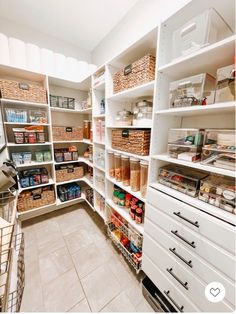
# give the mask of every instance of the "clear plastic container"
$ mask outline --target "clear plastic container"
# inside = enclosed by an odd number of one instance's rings
[[[204,130],[202,129],[192,129],[188,128],[190,129],[171,129],[169,130],[168,139],[168,155],[173,158],[176,158],[181,160],[190,161],[194,162],[200,160],[201,156],[201,150],[203,143],[204,134]]]
[[[120,183],[121,179],[121,155],[117,153],[114,153],[114,163],[115,173],[115,177],[116,181],[119,181]]]
[[[148,179],[148,171],[149,163],[146,161],[140,161],[140,192],[142,197],[145,197],[146,195]]]
[[[90,121],[88,120],[84,120],[83,123],[83,138],[86,139],[90,139],[90,127],[91,129],[90,125]]]
[[[138,192],[140,189],[140,163],[138,159],[134,158],[130,158],[130,182],[131,190],[134,192]]]
[[[123,185],[128,186],[130,185],[130,161],[128,156],[124,155],[122,155],[121,158],[121,173],[122,177],[121,180],[123,184]]]
[[[201,74],[189,77],[179,80],[171,82],[169,90],[170,96],[170,102],[169,104],[170,108],[186,107],[190,106],[201,105],[208,105],[214,103],[215,87],[216,82],[215,78],[210,75],[206,73]]]
[[[118,126],[131,126],[132,124],[133,119],[132,114],[131,112],[124,109],[122,110],[117,112],[115,119],[115,125]]]
[[[205,132],[204,142],[202,150],[202,159],[201,163],[209,165],[220,168],[235,171],[236,150],[235,143],[236,135],[235,130],[223,129],[207,129]]]
[[[202,48],[219,41],[234,34],[229,25],[225,21],[218,13],[215,9],[211,8],[201,13],[190,20],[182,26],[173,32],[172,43],[172,59],[178,58],[189,54]]]
[[[152,113],[153,103],[149,101],[145,100],[144,100],[137,102],[133,108],[133,125],[136,126],[150,126],[151,128],[152,117]]]
[[[235,64],[224,67],[223,67],[217,70],[217,85],[215,95],[215,103],[226,102],[235,100]]]
[[[114,153],[112,151],[108,151],[108,160],[109,172],[109,176],[112,178],[116,177],[115,176],[114,159]]]

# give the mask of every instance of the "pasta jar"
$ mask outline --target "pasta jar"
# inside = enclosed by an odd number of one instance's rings
[[[138,159],[134,158],[130,158],[130,182],[131,190],[134,192],[136,192],[140,190],[140,163]]]
[[[121,155],[117,153],[114,153],[114,161],[115,177],[116,181],[121,181]]]
[[[140,192],[142,197],[145,197],[147,189],[148,175],[148,162],[146,161],[140,161]]]
[[[129,157],[124,155],[122,155],[121,158],[121,179],[122,183],[126,186],[129,186],[130,184],[130,164]]]
[[[84,120],[83,123],[83,138],[85,139],[89,139],[90,137],[90,121],[88,120]]]
[[[115,176],[114,161],[114,153],[112,151],[108,151],[108,158],[109,172],[109,176],[112,178],[116,177]]]

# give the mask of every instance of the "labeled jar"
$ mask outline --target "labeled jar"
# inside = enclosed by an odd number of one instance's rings
[[[114,159],[114,153],[112,151],[108,151],[108,158],[109,172],[109,176],[112,178],[116,177],[115,176]]]
[[[90,139],[90,128],[91,130],[90,125],[90,121],[88,120],[84,120],[83,123],[83,138],[86,139]]]
[[[147,189],[148,175],[148,162],[146,161],[140,161],[140,192],[142,197],[145,197]]]
[[[124,155],[122,155],[121,158],[121,180],[123,184],[123,185],[128,186],[130,185],[130,161],[128,156]]]
[[[134,158],[130,158],[130,182],[131,190],[134,192],[138,192],[140,189],[140,163],[138,159]]]
[[[136,209],[135,217],[135,221],[137,224],[141,224],[143,221],[143,212],[142,208],[138,207]]]
[[[114,162],[115,176],[115,180],[119,182],[121,181],[121,155],[117,153],[114,153]]]

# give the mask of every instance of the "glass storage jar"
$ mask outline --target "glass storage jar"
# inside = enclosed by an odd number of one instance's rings
[[[151,101],[143,100],[138,102],[137,102],[133,108],[133,113],[134,117],[133,118],[133,125],[137,126],[140,125],[148,126],[151,124],[152,116],[152,105],[153,105]]]
[[[121,180],[122,182],[125,186],[129,186],[130,184],[130,161],[128,156],[124,155],[122,155],[121,158]]]
[[[115,176],[114,161],[114,153],[112,151],[108,151],[108,158],[109,172],[109,176],[112,178],[116,177]]]
[[[146,161],[140,161],[140,192],[142,197],[145,197],[147,189],[148,175],[148,162]]]
[[[132,114],[131,112],[124,109],[125,110],[119,111],[117,113],[115,119],[115,125],[120,126],[128,126],[132,125]]]
[[[119,181],[120,183],[121,179],[121,155],[117,153],[114,153],[114,163],[115,173],[115,177],[116,181]]]
[[[130,158],[130,182],[131,190],[134,192],[136,192],[140,190],[140,163],[138,159],[134,158]]]
[[[90,121],[88,120],[84,120],[83,123],[83,138],[86,139],[90,139],[90,129],[91,129],[90,125]]]

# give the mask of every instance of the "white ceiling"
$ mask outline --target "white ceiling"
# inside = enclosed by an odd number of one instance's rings
[[[37,30],[82,48],[90,52],[94,49],[97,45],[112,29],[124,16],[138,0],[0,0],[0,16],[15,22]]]

